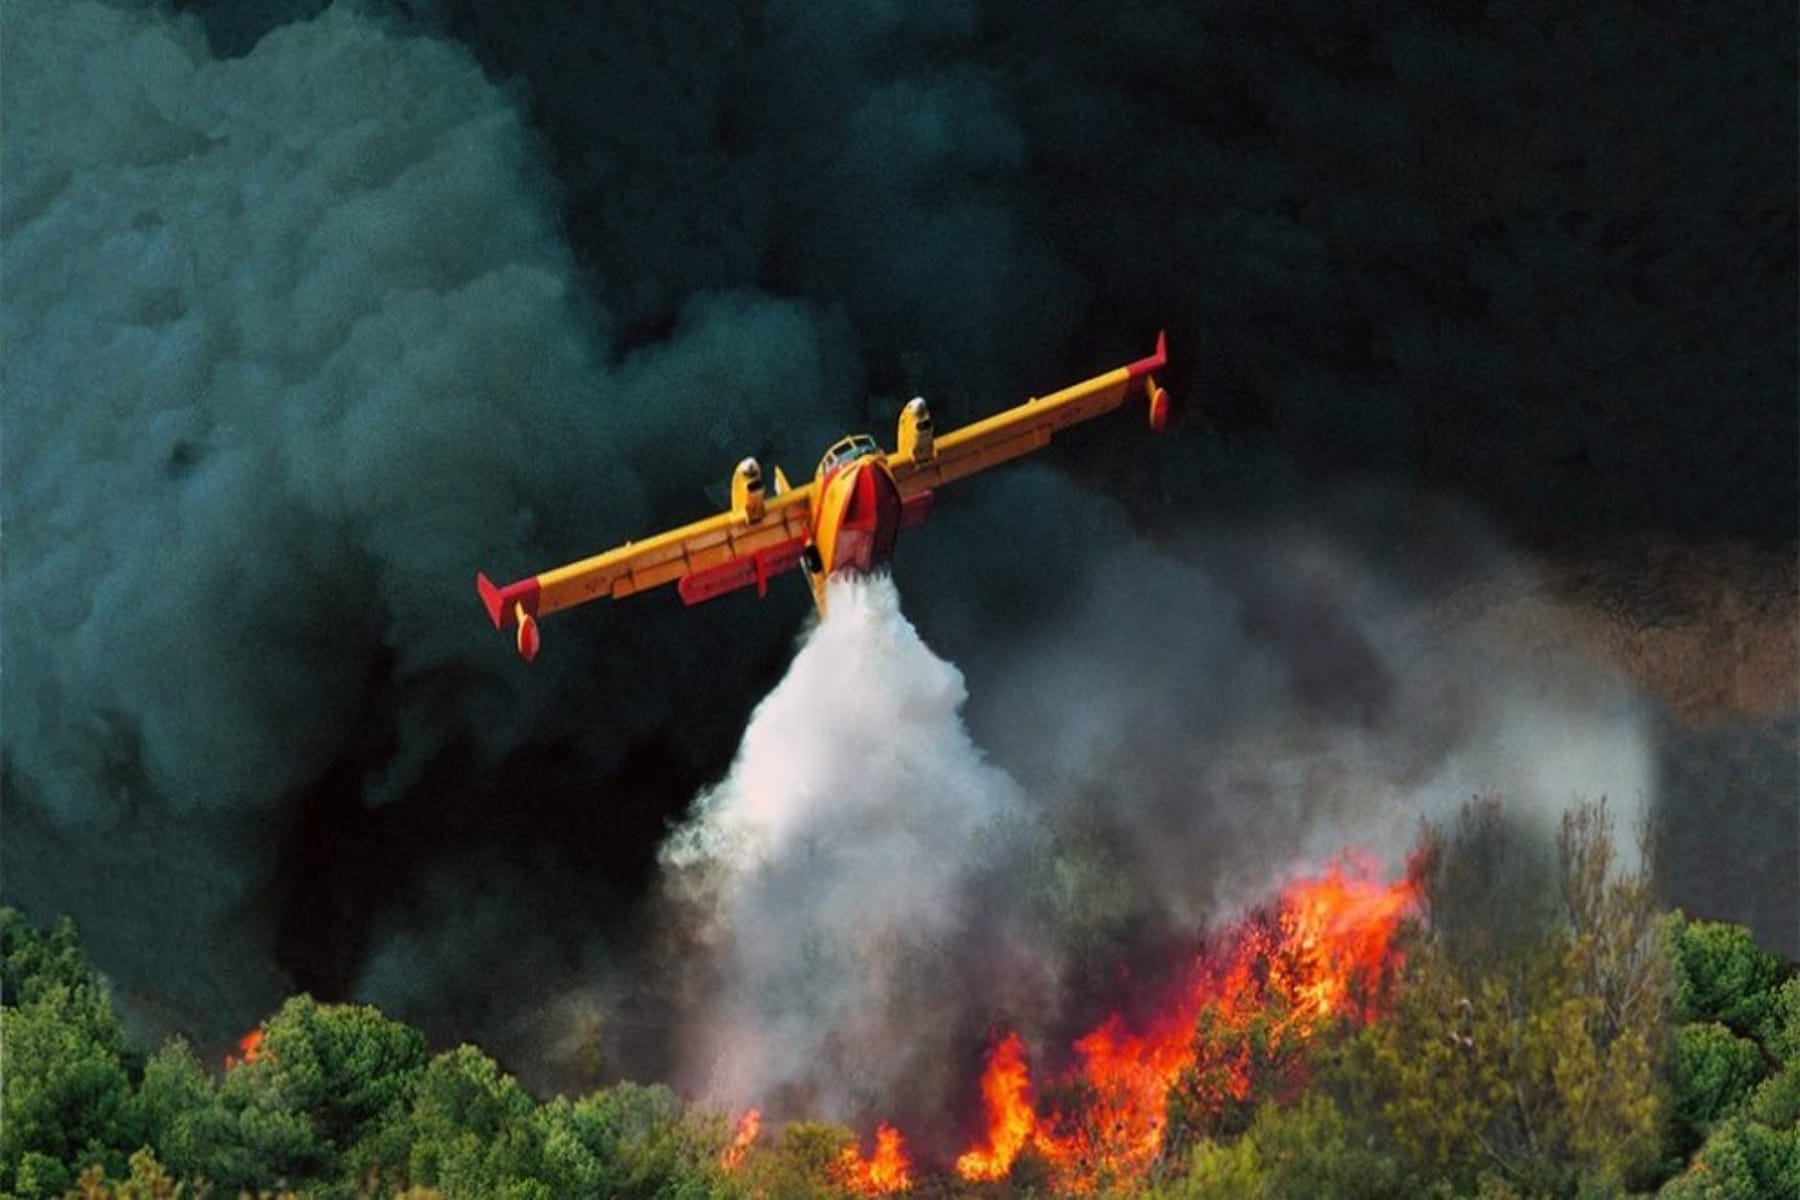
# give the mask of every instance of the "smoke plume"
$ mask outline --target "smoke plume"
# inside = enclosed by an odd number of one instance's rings
[[[604,656],[578,627],[529,675],[497,651],[471,600],[474,569],[522,573],[642,530],[656,511],[705,508],[700,481],[727,476],[741,431],[771,428],[773,401],[799,395],[824,426],[854,369],[805,305],[746,295],[692,296],[667,340],[637,356],[611,357],[603,315],[581,296],[531,136],[515,103],[451,42],[401,34],[348,5],[273,31],[241,59],[215,60],[196,22],[93,4],[22,3],[9,9],[5,102],[6,398],[4,570],[9,893],[82,919],[99,958],[128,982],[157,980],[158,1000],[198,1026],[254,1021],[287,987],[271,965],[280,930],[269,896],[318,884],[276,875],[276,858],[305,816],[297,797],[327,791],[339,825],[323,874],[400,876],[405,858],[383,869],[371,811],[418,793],[429,768],[451,756],[486,773],[527,740],[574,745],[596,775],[615,769],[630,739],[669,724],[664,679],[695,675],[698,655],[668,638],[661,675],[627,668],[657,620],[614,631]],[[327,899],[311,919],[355,923],[317,938],[353,956],[368,920]],[[756,671],[759,634],[745,630],[746,653],[710,670],[725,697]],[[93,885],[95,872],[136,881],[163,899],[141,907]],[[158,966],[174,945],[188,947],[196,968],[171,977]],[[450,866],[427,866],[417,890],[424,911]],[[641,464],[670,462],[671,476],[647,480]]]

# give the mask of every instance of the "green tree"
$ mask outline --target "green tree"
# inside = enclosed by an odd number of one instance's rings
[[[1668,1183],[1658,1194],[1660,1200],[1768,1200],[1775,1197],[1800,1196],[1800,1128],[1775,1129],[1740,1117],[1723,1120],[1709,1137],[1683,1173]]]
[[[752,1155],[741,1170],[741,1179],[733,1176],[729,1184],[745,1191],[726,1190],[720,1194],[780,1197],[789,1200],[840,1200],[846,1193],[833,1179],[832,1170],[845,1148],[857,1143],[853,1130],[841,1125],[821,1122],[796,1122],[787,1126],[772,1151]]]
[[[1791,1027],[1790,1005],[1795,1001],[1784,999],[1783,987],[1793,975],[1792,969],[1756,945],[1748,930],[1738,925],[1690,920],[1678,911],[1665,919],[1674,970],[1675,1020],[1682,1022],[1718,1022],[1741,1036],[1755,1039],[1773,1059],[1783,1058],[1784,1029]]]
[[[265,1023],[258,1061],[245,1067],[264,1067],[270,1084],[289,1108],[309,1114],[322,1140],[341,1149],[355,1139],[370,1121],[407,1103],[426,1064],[425,1038],[419,1030],[390,1019],[372,1007],[355,1005],[322,1005],[303,995],[288,1000],[278,1014]]]
[[[1717,1120],[1739,1109],[1765,1075],[1764,1060],[1757,1043],[1738,1036],[1718,1022],[1688,1022],[1676,1031],[1673,1071],[1674,1082],[1673,1115],[1677,1148],[1684,1151],[1698,1145]]]
[[[0,1002],[12,1007],[22,1006],[38,998],[47,989],[59,985],[72,989],[97,988],[101,982],[81,946],[75,923],[65,916],[47,931],[38,930],[19,909],[0,906]]]
[[[218,1156],[231,1135],[229,1119],[220,1105],[216,1085],[184,1039],[171,1039],[147,1061],[132,1102],[135,1124],[148,1144],[155,1147],[159,1161],[179,1177],[198,1179],[212,1176]]]
[[[673,1091],[664,1086],[621,1083],[575,1101],[555,1100],[538,1110],[534,1122],[542,1138],[547,1174],[559,1195],[593,1194],[632,1200],[736,1196],[743,1193],[742,1184],[724,1172],[719,1162],[730,1135],[725,1120],[690,1111]]]
[[[73,924],[65,919],[46,934],[35,929],[14,909],[0,910],[0,986],[6,987],[4,1008],[0,1008],[0,1042],[5,1052],[4,1084],[0,1088],[0,1189],[25,1197],[59,1195],[74,1184],[77,1171],[97,1161],[105,1172],[123,1174],[126,1154],[135,1145],[125,1121],[130,1090],[123,1035],[104,984],[83,955]]]
[[[336,1179],[347,1165],[346,1151],[381,1128],[408,1104],[425,1063],[424,1035],[365,1006],[322,1005],[304,995],[289,999],[278,1014],[265,1022],[258,1056],[229,1070],[218,1089],[221,1130],[210,1154],[206,1175],[227,1187],[250,1191],[279,1190],[305,1182]]]
[[[1146,1192],[1144,1200],[1236,1200],[1267,1195],[1267,1185],[1256,1145],[1247,1137],[1217,1139],[1206,1137],[1195,1144],[1189,1153],[1185,1170],[1181,1175]]]
[[[1674,967],[1675,1015],[1680,1022],[1674,1038],[1672,1149],[1678,1157],[1700,1150],[1678,1182],[1684,1192],[1769,1179],[1800,1110],[1800,978],[1789,966],[1756,946],[1747,929],[1728,924],[1690,920],[1678,911],[1666,917],[1665,927]]]
[[[1795,974],[1786,980],[1776,993],[1774,1003],[1774,1017],[1770,1029],[1770,1040],[1764,1045],[1777,1060],[1789,1066],[1800,1064],[1800,974]]]
[[[1245,1131],[1265,1102],[1292,1100],[1306,1084],[1309,1034],[1301,1030],[1291,1005],[1277,989],[1250,988],[1242,995],[1209,1004],[1197,1015],[1191,1065],[1184,1069],[1168,1096],[1169,1136],[1172,1145],[1188,1138],[1230,1136]]]
[[[531,1120],[536,1104],[514,1079],[473,1046],[465,1045],[433,1058],[420,1077],[409,1110],[400,1123],[410,1141],[406,1172],[413,1182],[437,1188],[446,1200],[480,1200],[485,1197],[525,1197],[551,1194],[543,1180],[539,1136]]]
[[[1423,930],[1409,953],[1393,1013],[1359,1033],[1332,1068],[1333,1085],[1353,1110],[1375,1116],[1374,1135],[1393,1144],[1420,1181],[1445,1181],[1466,1192],[1505,1184],[1529,1193],[1561,1193],[1580,1185],[1611,1189],[1654,1183],[1667,1100],[1662,1084],[1669,972],[1645,875],[1618,869],[1602,805],[1578,807],[1565,822],[1557,851],[1561,913],[1534,938],[1480,943],[1472,956],[1436,927]],[[1453,863],[1459,848],[1453,837],[1439,849]],[[1491,857],[1493,828],[1476,825]]]
[[[1263,1200],[1381,1200],[1403,1192],[1403,1168],[1398,1160],[1367,1145],[1331,1096],[1315,1089],[1290,1106],[1265,1103],[1240,1139],[1221,1141],[1205,1138],[1190,1154],[1185,1175],[1147,1193],[1158,1200],[1225,1200],[1236,1197],[1257,1197]]]

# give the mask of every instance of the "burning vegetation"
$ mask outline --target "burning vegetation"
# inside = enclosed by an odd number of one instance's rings
[[[911,1163],[900,1132],[891,1125],[884,1123],[877,1127],[873,1153],[865,1158],[855,1143],[844,1148],[833,1165],[831,1177],[848,1190],[861,1195],[886,1195],[910,1189],[913,1184]]]
[[[1034,1046],[1019,1030],[999,1029],[967,1075],[981,1118],[959,1154],[914,1153],[896,1124],[879,1123],[867,1142],[845,1127],[745,1112],[736,1122],[690,1107],[666,1087],[619,1083],[577,1098],[535,1099],[472,1045],[431,1055],[420,1033],[369,1008],[293,999],[239,1043],[222,1072],[208,1071],[181,1040],[140,1061],[129,1053],[108,994],[66,923],[47,934],[0,910],[0,983],[8,1061],[0,1135],[0,1190],[19,1197],[165,1195],[180,1185],[217,1194],[474,1196],[691,1194],[752,1200],[868,1195],[1173,1197],[1280,1194],[1515,1196],[1660,1192],[1665,1197],[1798,1194],[1800,1168],[1800,976],[1737,928],[1657,911],[1643,873],[1617,862],[1603,810],[1583,807],[1565,821],[1557,849],[1534,859],[1494,805],[1478,805],[1426,845],[1399,881],[1347,863],[1291,883],[1269,904],[1208,939],[1158,1005],[1110,1014],[1065,1046]],[[940,1146],[939,1131],[920,1129],[921,1146]]]
[[[987,1125],[983,1140],[956,1159],[955,1170],[966,1180],[1004,1179],[1027,1147],[1042,1157],[1059,1189],[1079,1194],[1143,1177],[1164,1148],[1171,1095],[1193,1119],[1210,1119],[1261,1094],[1291,1095],[1304,1085],[1301,1050],[1317,1030],[1332,1022],[1370,1020],[1400,958],[1395,942],[1402,922],[1416,908],[1416,887],[1410,879],[1389,884],[1340,864],[1320,875],[1293,882],[1273,905],[1228,931],[1198,956],[1178,992],[1139,1029],[1116,1012],[1073,1044],[1076,1059],[1054,1090],[1076,1100],[1068,1109],[1036,1103],[1024,1041],[1009,1031],[995,1045],[980,1083]]]
[[[1056,1191],[1079,1196],[1142,1180],[1165,1151],[1171,1105],[1180,1109],[1188,1126],[1213,1122],[1266,1096],[1290,1101],[1306,1085],[1304,1048],[1319,1029],[1374,1019],[1402,957],[1397,942],[1403,922],[1418,911],[1418,883],[1411,877],[1384,883],[1370,867],[1338,863],[1319,875],[1294,880],[1273,903],[1217,937],[1200,951],[1171,995],[1140,1023],[1115,1012],[1073,1043],[1070,1063],[1045,1092],[1062,1100],[1039,1100],[1025,1040],[1017,1031],[1002,1031],[989,1053],[979,1083],[985,1126],[980,1138],[951,1163],[956,1176],[975,1183],[1005,1180],[1025,1151],[1036,1154]],[[885,1121],[877,1127],[869,1156],[853,1141],[843,1146],[830,1164],[829,1177],[846,1190],[863,1195],[888,1195],[914,1186],[913,1164],[901,1131]],[[760,1127],[760,1109],[746,1111],[721,1160],[729,1172],[739,1170]]]

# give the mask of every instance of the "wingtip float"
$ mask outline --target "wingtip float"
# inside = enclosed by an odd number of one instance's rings
[[[616,598],[672,582],[689,606],[752,585],[765,595],[769,580],[798,567],[805,573],[821,614],[826,606],[826,580],[838,573],[866,573],[888,562],[899,530],[924,523],[937,487],[1044,447],[1058,431],[1118,409],[1141,379],[1151,428],[1160,434],[1167,425],[1171,401],[1152,373],[1166,366],[1166,336],[1159,332],[1154,353],[1140,360],[937,436],[925,400],[914,397],[900,412],[895,450],[886,452],[866,433],[845,437],[825,452],[811,481],[796,489],[777,468],[773,495],[766,492],[760,463],[747,457],[733,470],[730,511],[500,587],[478,572],[477,591],[496,629],[513,631],[517,652],[529,662],[542,646],[538,621],[543,615],[602,597]]]

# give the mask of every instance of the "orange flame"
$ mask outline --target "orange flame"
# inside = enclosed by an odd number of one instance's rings
[[[1031,1099],[1029,1074],[1023,1040],[1016,1032],[1008,1034],[992,1053],[980,1084],[988,1125],[986,1147],[969,1150],[956,1160],[956,1171],[965,1179],[976,1181],[998,1180],[1005,1177],[1017,1155],[1038,1131],[1038,1119]]]
[[[1221,942],[1221,949],[1198,962],[1178,998],[1136,1031],[1116,1012],[1073,1044],[1079,1063],[1068,1076],[1085,1100],[1077,1122],[1035,1110],[1022,1039],[1010,1033],[991,1054],[981,1084],[987,1124],[985,1140],[956,1159],[957,1174],[972,1181],[1004,1179],[1027,1144],[1044,1156],[1063,1191],[1085,1193],[1145,1175],[1161,1150],[1170,1090],[1188,1077],[1188,1099],[1209,1112],[1250,1097],[1258,1067],[1298,1071],[1298,1051],[1326,1018],[1371,1019],[1376,1015],[1376,989],[1400,961],[1392,940],[1418,898],[1412,880],[1385,884],[1337,864],[1318,877],[1298,880],[1283,892],[1272,917],[1249,918]],[[1251,1062],[1251,1042],[1260,1041],[1259,1062]],[[1260,1040],[1245,1036],[1261,1021]]]
[[[241,1055],[226,1054],[224,1067],[229,1070],[241,1064],[259,1061],[263,1056],[262,1046],[264,1035],[263,1028],[259,1027],[250,1031],[239,1040],[238,1045]]]
[[[1355,987],[1367,987],[1398,963],[1391,944],[1401,920],[1412,910],[1418,895],[1410,879],[1386,888],[1367,878],[1348,877],[1336,866],[1320,878],[1298,882],[1285,895],[1279,919],[1283,941],[1290,953],[1271,964],[1271,985],[1279,988],[1303,1014],[1314,1017],[1355,1016],[1367,1022],[1376,1015],[1372,998],[1364,995],[1360,1005],[1353,1005]]]
[[[857,1144],[846,1146],[835,1163],[832,1174],[839,1184],[862,1195],[878,1196],[908,1190],[912,1187],[911,1166],[900,1132],[884,1122],[877,1127],[873,1157],[864,1159]]]
[[[759,1135],[761,1120],[760,1109],[750,1108],[741,1116],[736,1124],[733,1141],[721,1152],[720,1163],[724,1171],[731,1172],[740,1166],[748,1154],[750,1147]]]

